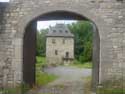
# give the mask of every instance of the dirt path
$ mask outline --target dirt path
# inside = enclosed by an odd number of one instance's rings
[[[85,69],[73,67],[65,66],[60,66],[56,67],[52,67],[45,69],[45,72],[56,75],[60,78],[58,79],[54,82],[53,82],[49,84],[62,83],[64,80],[64,82],[67,81],[65,82],[69,81],[67,82],[78,81],[83,80],[84,76],[85,77],[91,76],[91,69]]]
[[[82,69],[73,67],[63,66],[59,66],[57,67],[53,67],[45,69],[45,72],[59,76],[59,78],[53,82],[48,84],[47,86],[41,88],[38,92],[38,94],[85,94],[83,93],[84,91],[84,85],[83,81],[84,77],[91,76],[91,69]]]

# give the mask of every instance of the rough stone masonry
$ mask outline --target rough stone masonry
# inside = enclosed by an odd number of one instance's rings
[[[99,43],[99,48],[101,49],[98,49],[99,55],[99,63],[97,68],[99,68],[99,72],[94,71],[94,72],[93,76],[99,73],[98,79],[98,83],[94,85],[95,87],[99,85],[100,84],[104,85],[103,83],[107,81],[112,82],[120,83],[123,89],[124,88],[125,88],[125,39],[125,0],[10,0],[10,2],[6,3],[0,3],[0,87],[2,87],[11,86],[9,87],[15,86],[19,84],[23,81],[23,66],[22,68],[23,60],[23,37],[25,33],[25,29],[26,27],[31,21],[44,14],[49,13],[56,11],[63,11],[72,12],[75,14],[73,15],[78,14],[89,19],[90,20],[95,24],[98,30],[99,35],[99,40],[97,40]],[[94,49],[96,49],[97,48],[95,45]]]

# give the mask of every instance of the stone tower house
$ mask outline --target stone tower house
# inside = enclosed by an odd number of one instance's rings
[[[50,29],[46,36],[46,55],[47,63],[50,64],[67,64],[71,63],[74,58],[74,36],[70,31],[66,25],[62,24],[57,24],[56,26],[52,27],[50,27]]]

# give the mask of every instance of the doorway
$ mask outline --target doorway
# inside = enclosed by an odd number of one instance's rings
[[[55,12],[47,13],[36,18],[31,21],[27,26],[25,30],[25,33],[23,43],[23,79],[24,83],[29,84],[32,88],[33,84],[34,86],[36,82],[35,76],[35,72],[36,56],[36,42],[37,21],[43,21],[47,20],[45,21],[58,20],[77,20],[82,21],[82,20],[86,21],[90,21],[93,27],[93,46],[92,44],[93,52],[92,60],[93,62],[92,77],[93,79],[92,84],[94,89],[97,87],[94,87],[98,84],[99,80],[99,50],[100,52],[99,47],[100,49],[99,43],[100,43],[98,31],[96,26],[91,20],[87,19],[87,18],[75,13],[64,11],[57,11]]]

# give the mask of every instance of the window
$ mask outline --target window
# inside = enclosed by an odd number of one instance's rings
[[[55,50],[55,55],[58,55],[58,50]]]
[[[53,30],[54,34],[56,31],[57,30]]]
[[[65,32],[68,33],[67,29]]]
[[[56,40],[54,39],[52,39],[52,43],[55,44],[56,42]]]

